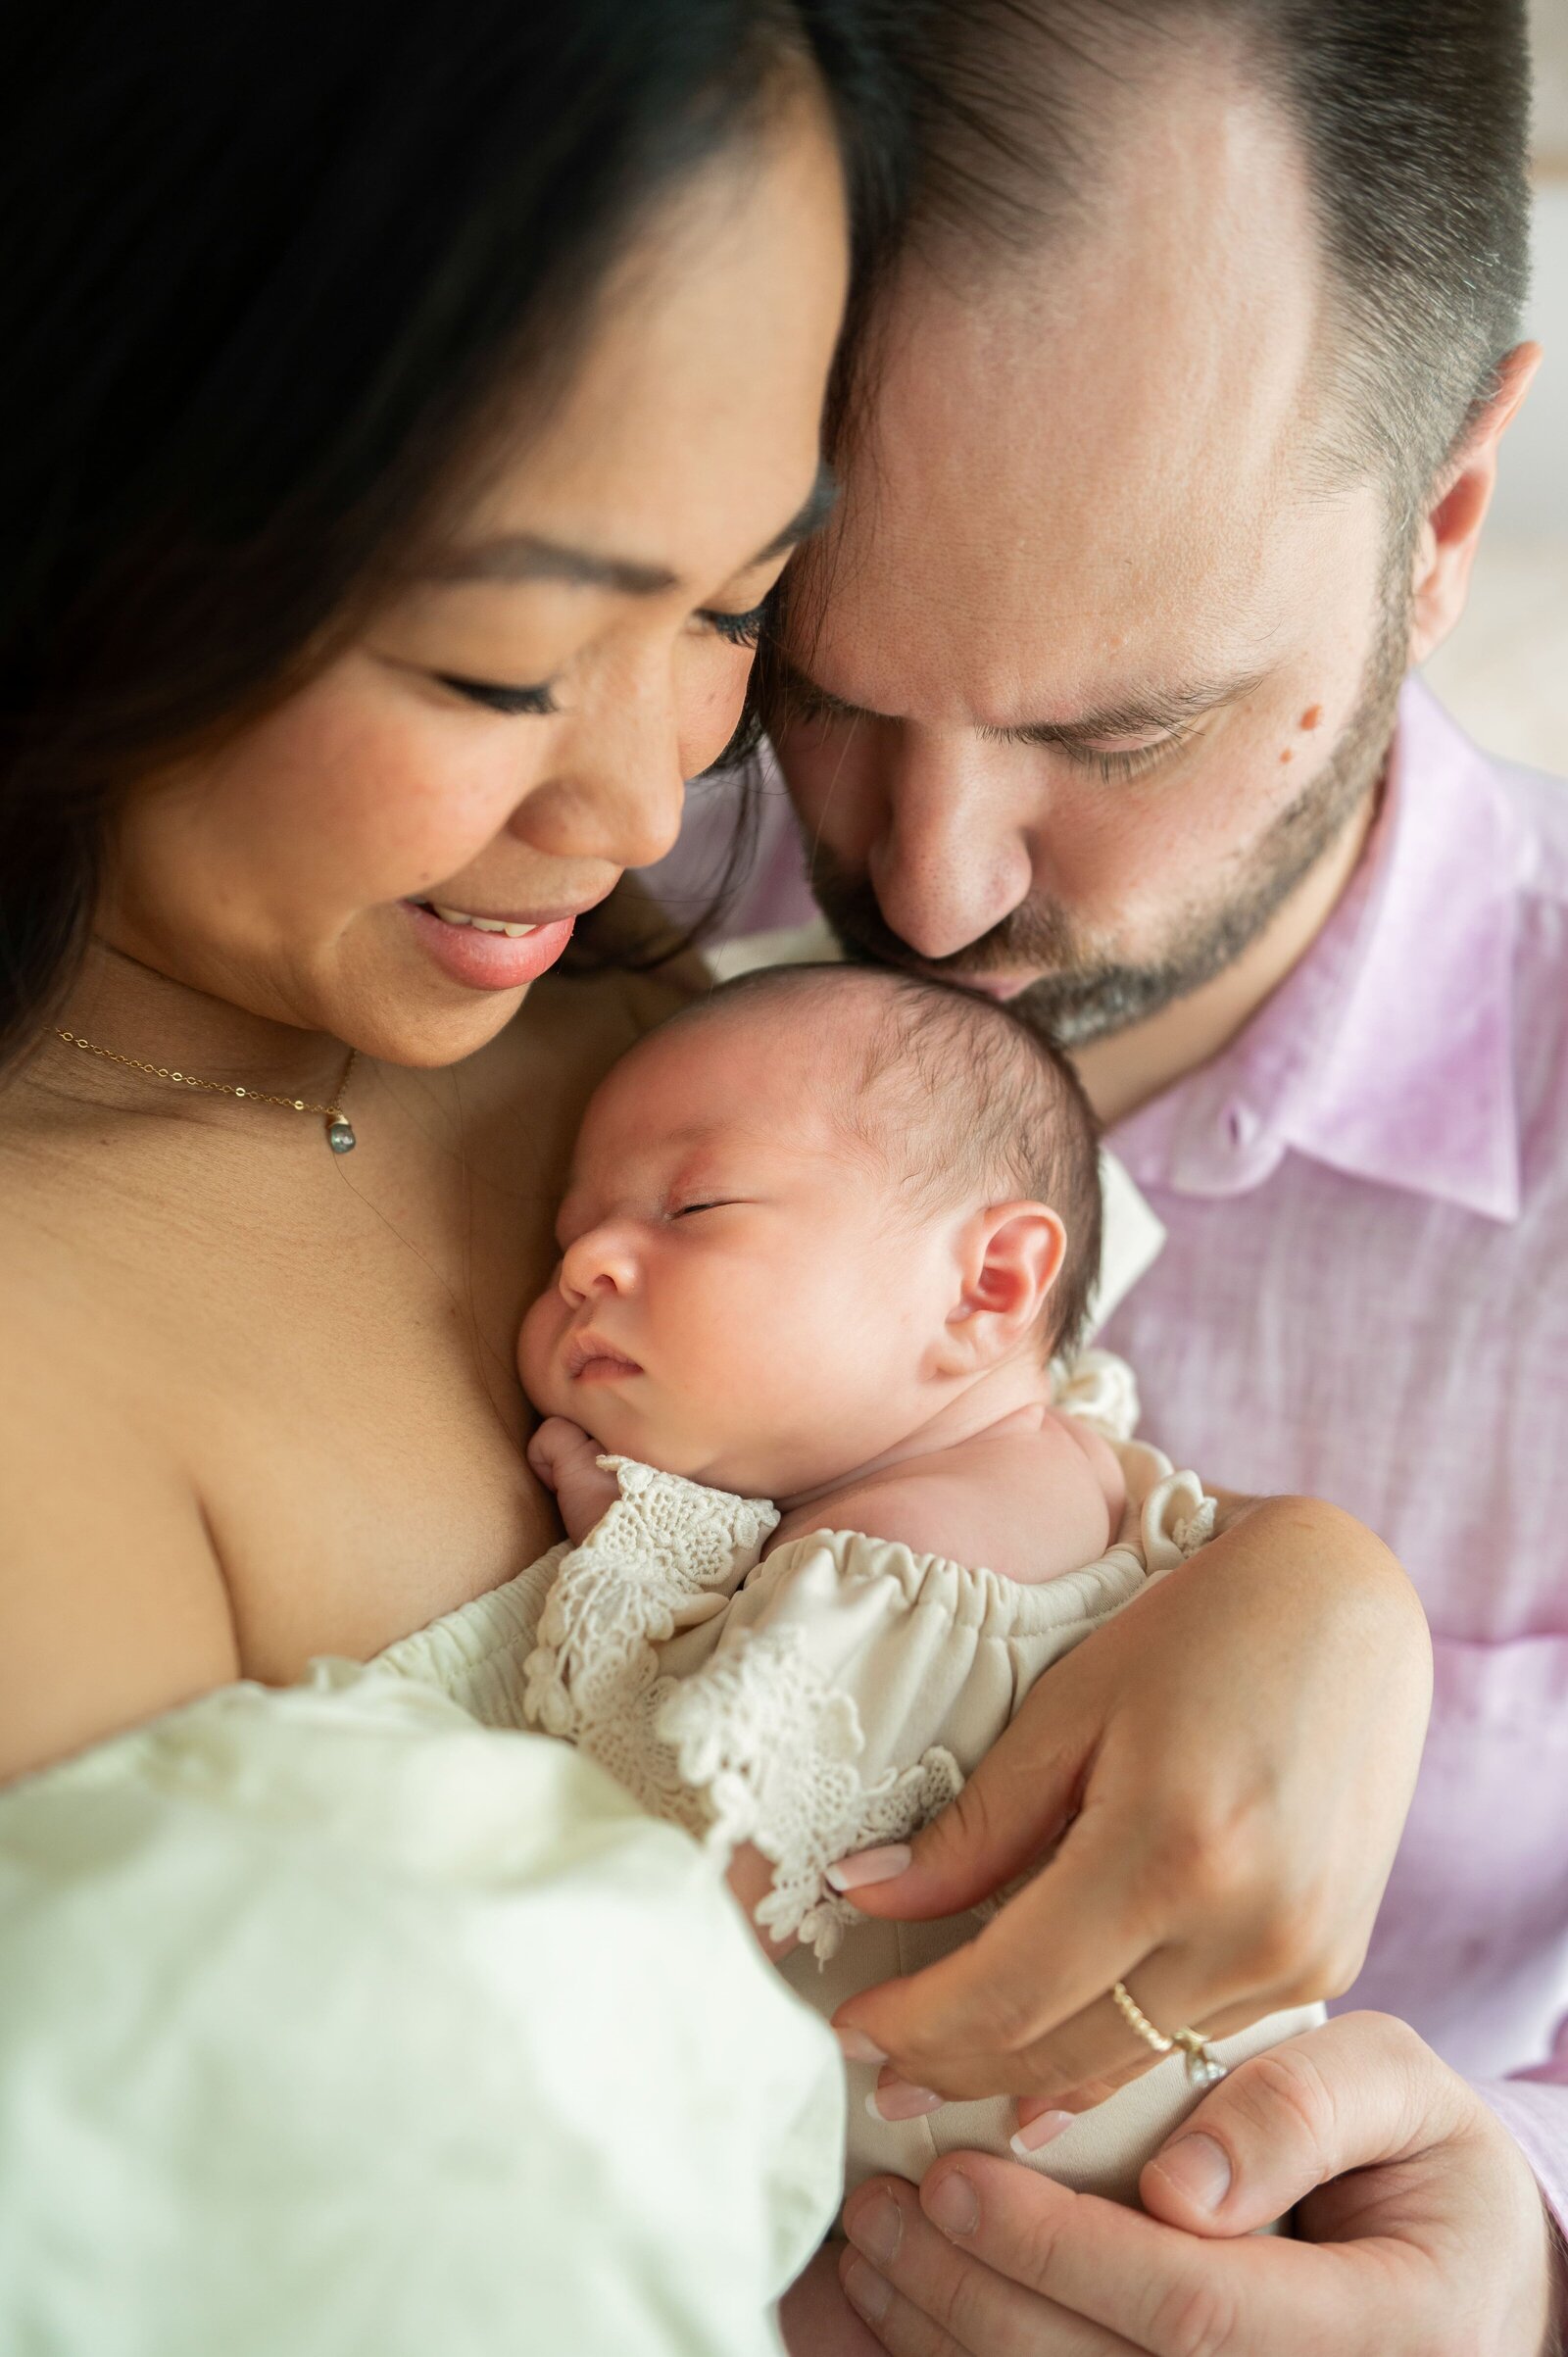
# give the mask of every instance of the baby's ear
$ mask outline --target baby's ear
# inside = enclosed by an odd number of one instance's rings
[[[1021,1201],[987,1207],[967,1220],[958,1238],[958,1293],[948,1319],[945,1342],[953,1372],[977,1370],[1001,1360],[1038,1325],[1067,1251],[1065,1232],[1058,1214],[1039,1202]]]

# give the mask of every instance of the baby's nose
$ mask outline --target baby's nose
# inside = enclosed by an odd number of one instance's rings
[[[626,1239],[605,1224],[577,1238],[562,1256],[560,1283],[563,1294],[572,1304],[589,1300],[596,1293],[620,1294],[631,1290],[635,1282],[635,1264]]]

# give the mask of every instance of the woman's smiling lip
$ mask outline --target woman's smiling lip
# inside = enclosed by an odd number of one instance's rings
[[[578,909],[499,916],[457,908],[451,905],[406,901],[400,904],[423,948],[449,977],[472,990],[505,991],[527,985],[554,964],[568,944]]]

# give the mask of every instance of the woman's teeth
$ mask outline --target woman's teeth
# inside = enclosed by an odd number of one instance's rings
[[[535,924],[496,920],[473,915],[430,902],[427,907],[445,923],[460,927],[468,927],[489,933],[499,933],[514,939],[526,936],[540,928]]]

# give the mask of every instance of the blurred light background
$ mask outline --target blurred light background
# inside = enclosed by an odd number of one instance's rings
[[[1533,0],[1537,73],[1535,278],[1526,328],[1544,346],[1545,359],[1529,400],[1503,447],[1497,497],[1477,565],[1469,611],[1455,634],[1426,668],[1430,682],[1474,737],[1491,751],[1568,777],[1568,0]]]

